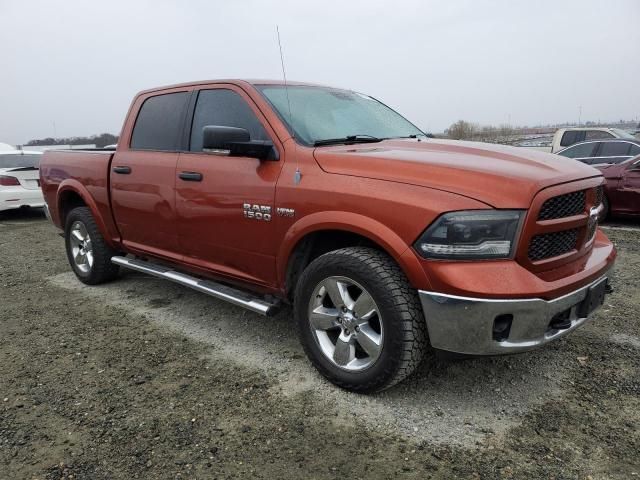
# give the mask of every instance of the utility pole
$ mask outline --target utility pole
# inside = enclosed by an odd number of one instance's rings
[[[581,105],[577,108],[579,108],[579,115],[578,126],[582,125],[581,124],[581,119],[582,107]]]

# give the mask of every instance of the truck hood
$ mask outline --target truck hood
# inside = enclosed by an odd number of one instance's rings
[[[598,170],[574,160],[560,156],[523,148],[472,142],[433,140],[398,139],[372,144],[345,145],[328,147],[319,147],[314,150],[314,156],[322,169],[328,173],[370,178],[422,186],[458,194],[478,200],[496,208],[528,208],[537,192],[549,186],[601,175]]]

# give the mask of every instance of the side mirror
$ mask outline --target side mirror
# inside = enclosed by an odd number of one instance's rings
[[[257,158],[263,160],[278,160],[277,155],[272,142],[268,141],[251,140],[249,132],[245,129],[236,127],[222,126],[205,126],[203,129],[203,151],[209,153],[220,155],[237,156]]]

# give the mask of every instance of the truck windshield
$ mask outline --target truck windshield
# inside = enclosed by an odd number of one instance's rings
[[[327,145],[339,143],[370,142],[390,138],[426,136],[423,132],[395,111],[371,97],[356,92],[325,87],[293,85],[286,88],[282,85],[256,85],[258,89],[274,108],[282,120],[299,141],[307,145]]]
[[[40,161],[42,155],[38,154],[4,154],[0,153],[0,168],[12,168],[29,167],[38,168]]]

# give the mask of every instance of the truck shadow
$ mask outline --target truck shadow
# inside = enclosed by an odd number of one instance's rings
[[[629,228],[635,228],[640,230],[640,217],[609,217],[600,225],[603,227],[609,227],[614,228],[618,227]]]
[[[119,280],[99,287],[88,287],[78,282],[71,273],[60,274],[48,279],[54,284],[146,318],[158,328],[170,330],[205,345],[209,356],[214,363],[231,362],[253,371],[260,370],[269,380],[275,395],[309,397],[336,411],[335,422],[364,424],[367,428],[378,429],[437,442],[472,444],[517,425],[524,415],[534,407],[561,396],[571,356],[559,343],[537,351],[515,356],[487,357],[450,361],[429,356],[417,373],[395,387],[375,395],[360,395],[344,391],[330,384],[319,375],[307,360],[297,337],[291,310],[286,308],[273,318],[266,318],[171,283],[134,272],[124,272]]]
[[[46,219],[44,209],[40,208],[21,208],[19,209],[13,209],[0,211],[0,223],[7,222],[19,222],[21,223],[38,221]]]

